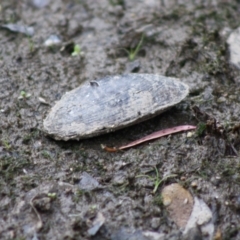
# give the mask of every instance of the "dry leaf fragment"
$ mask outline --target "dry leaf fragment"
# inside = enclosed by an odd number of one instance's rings
[[[186,225],[191,214],[193,207],[194,202],[193,198],[189,192],[180,185],[176,183],[175,183],[165,187],[162,191],[163,204],[165,205],[167,210],[168,210],[170,217],[178,226],[184,228]]]
[[[112,148],[102,145],[101,144],[102,148],[103,149],[109,152],[115,152],[119,150],[122,150],[139,145],[140,144],[149,141],[165,136],[179,132],[184,131],[192,130],[196,129],[196,126],[188,125],[182,125],[180,126],[179,126],[162,130],[158,131],[144,137],[130,143],[126,145],[122,146],[118,148]]]
[[[183,131],[191,130],[196,129],[196,126],[186,125],[181,125],[183,126],[179,126],[162,130],[155,132],[142,138],[128,144],[119,148],[121,150],[135,146],[147,141],[153,140],[161,137],[169,135],[175,133]]]

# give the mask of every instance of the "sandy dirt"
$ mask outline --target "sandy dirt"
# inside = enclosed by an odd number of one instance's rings
[[[183,239],[182,232],[170,218],[162,202],[160,189],[171,183],[179,183],[196,196],[204,200],[213,212],[215,231],[222,234],[220,239],[240,239],[239,223],[240,219],[240,159],[239,155],[240,139],[239,121],[240,109],[240,84],[239,71],[229,64],[229,56],[227,39],[232,30],[238,27],[240,20],[240,1],[221,0],[217,1],[164,0],[160,1],[148,0],[76,0],[42,1],[46,6],[36,6],[38,1],[23,0],[19,1],[4,0],[0,1],[0,24],[16,24],[34,28],[34,34],[29,36],[0,27],[0,209],[0,239],[109,239],[113,240],[142,239]],[[150,120],[116,132],[85,140],[66,142],[53,140],[42,132],[43,120],[53,105],[66,92],[77,87],[84,81],[92,81],[108,75],[113,75],[132,72],[143,73],[153,73],[179,78],[190,86],[190,94],[185,100],[168,111]],[[190,137],[187,133],[179,133],[127,150],[115,153],[104,152],[100,145],[120,146],[158,130],[184,124],[199,125],[198,131]],[[157,169],[160,179],[169,175],[175,175],[161,183],[153,194],[155,174]],[[62,43],[49,47],[43,44],[51,35],[57,35]],[[133,59],[129,59],[129,52],[134,51],[144,35],[139,52]],[[188,236],[188,239],[204,239],[200,232]],[[75,45],[80,45],[81,50],[72,56]],[[147,232],[156,233],[158,238],[146,234]],[[201,109],[194,112],[194,105]]]

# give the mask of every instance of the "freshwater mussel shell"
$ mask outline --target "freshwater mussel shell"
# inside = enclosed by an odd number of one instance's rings
[[[43,123],[43,127],[45,132],[57,140],[83,139],[114,131],[126,127],[153,117],[182,101],[188,94],[189,90],[188,86],[176,78],[162,76],[155,74],[124,74],[126,75],[109,76],[95,81],[85,82],[75,89],[65,94],[52,108]]]

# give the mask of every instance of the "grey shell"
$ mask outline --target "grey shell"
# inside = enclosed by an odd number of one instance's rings
[[[114,131],[144,120],[151,118],[171,107],[177,104],[187,96],[189,89],[187,85],[181,82],[176,78],[165,77],[160,75],[150,74],[126,74],[115,76],[107,77],[91,82],[85,82],[77,88],[65,94],[59,102],[53,107],[43,123],[44,131],[57,140],[82,139]]]

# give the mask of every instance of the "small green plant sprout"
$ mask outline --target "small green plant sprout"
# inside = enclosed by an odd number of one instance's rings
[[[31,37],[29,35],[28,40],[29,49],[30,53],[33,53],[34,51],[34,43]]]
[[[156,175],[155,177],[152,177],[148,175],[142,174],[144,175],[139,175],[136,177],[146,177],[153,181],[154,181],[154,188],[152,192],[153,192],[154,195],[157,192],[158,188],[162,182],[166,181],[168,178],[172,178],[178,176],[175,174],[168,175],[162,178],[160,177],[158,169],[155,166],[154,168]]]
[[[93,211],[97,210],[97,205],[91,205],[90,208],[91,211]]]
[[[20,94],[18,98],[19,100],[23,99],[27,99],[31,97],[31,94],[26,92],[23,90],[20,92]]]
[[[57,196],[56,193],[49,193],[47,194],[50,199],[55,200]]]
[[[198,123],[196,132],[197,136],[202,136],[206,129],[207,128],[206,123],[201,122],[199,123]]]
[[[44,150],[41,152],[41,153],[44,158],[48,159],[52,159],[52,157],[50,153],[48,151]]]
[[[4,148],[8,150],[12,148],[11,147],[10,143],[6,140],[2,140],[2,144],[4,145]]]
[[[130,61],[136,60],[135,59],[143,43],[144,38],[144,34],[142,34],[142,36],[137,46],[135,47],[137,48],[132,49],[131,48],[129,52],[127,49],[123,49],[128,53],[128,57]]]
[[[81,49],[80,45],[76,44],[74,45],[74,49],[71,55],[74,57],[77,56],[82,55],[81,50]]]

